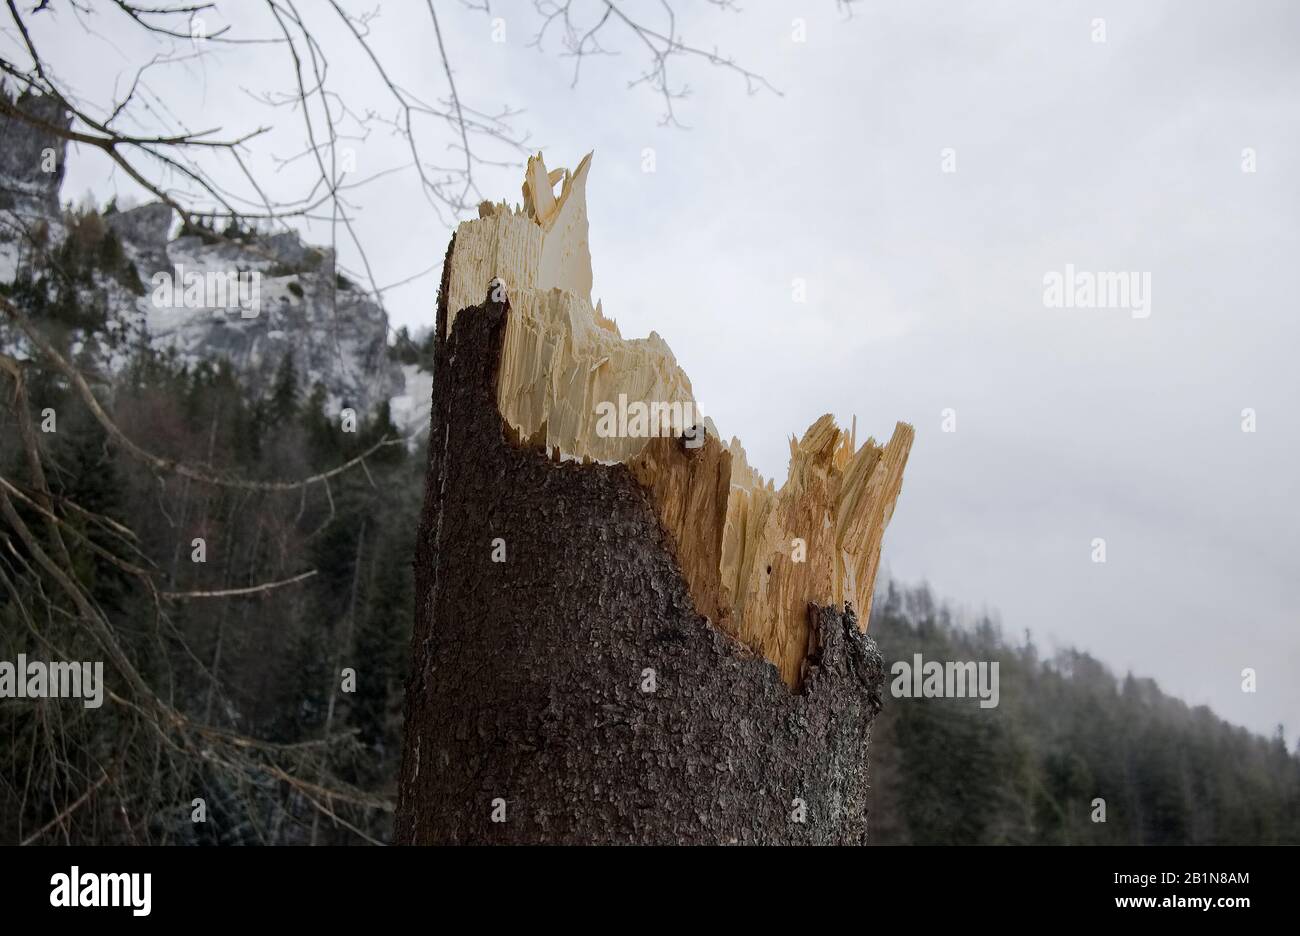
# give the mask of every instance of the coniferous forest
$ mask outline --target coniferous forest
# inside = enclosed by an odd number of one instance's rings
[[[886,699],[872,738],[873,798],[871,837],[874,844],[1193,844],[1300,843],[1300,761],[1284,739],[1282,725],[1270,740],[1223,721],[1206,707],[1191,707],[1161,691],[1154,681],[1132,674],[1118,675],[1086,653],[1072,649],[1041,658],[1031,640],[1011,641],[986,616],[962,627],[926,587],[902,588],[890,582],[878,597],[870,628],[887,662],[912,658],[1000,661],[1000,705],[985,711],[972,699]],[[1105,799],[1105,822],[1093,821],[1096,798]]]
[[[540,844],[1214,846],[1300,845],[1296,601],[1297,328],[1287,256],[1297,252],[1294,10],[1283,3],[1095,11],[1068,4],[779,4],[582,1],[163,5],[10,0],[0,26],[0,846]],[[918,918],[958,883],[1038,889],[1067,906],[1153,907],[1156,873],[1168,908],[1250,907],[1248,895],[1205,887],[1253,883],[1231,848],[1186,878],[1100,849],[998,849],[995,860],[909,873],[912,850],[870,886]],[[15,905],[150,913],[153,871],[119,873],[53,847],[8,880]],[[243,863],[234,876],[193,869],[226,855],[205,847],[153,853],[162,905],[241,912],[299,884]],[[308,882],[343,882],[347,900],[309,898],[301,909],[374,913],[366,892],[422,893],[366,857],[366,873],[295,868]],[[1004,619],[985,607],[1052,608],[1049,620]]]
[[[47,409],[58,413],[54,432],[39,433],[51,497],[81,509],[64,530],[72,561],[143,679],[166,688],[166,704],[215,729],[173,749],[129,703],[86,710],[79,701],[1,702],[0,839],[22,842],[98,781],[111,792],[101,811],[81,810],[55,828],[67,841],[229,843],[359,841],[385,838],[392,780],[399,758],[400,709],[412,604],[410,560],[423,478],[421,459],[400,444],[379,447],[360,469],[293,491],[222,488],[157,475],[120,451],[57,375],[43,371],[25,387],[34,427]],[[115,414],[123,430],[147,435],[163,458],[202,453],[206,467],[256,482],[313,476],[397,436],[384,402],[347,433],[324,413],[323,387],[303,387],[293,356],[284,357],[266,394],[250,395],[226,361],[186,369],[151,351],[141,351],[116,381]],[[0,657],[49,657],[53,644],[68,659],[103,657],[72,619],[35,620],[32,603],[16,586],[33,557],[7,522],[0,534],[6,553],[0,564]],[[0,449],[0,475],[16,481],[13,501],[29,532],[53,549],[20,445]],[[166,592],[145,590],[131,564],[162,576]],[[19,438],[18,412],[4,406],[0,437]],[[339,692],[338,672],[356,670],[355,691]],[[264,749],[220,737],[221,730],[266,742]],[[208,821],[192,822],[194,799],[204,799]]]
[[[389,839],[413,598],[411,558],[423,487],[424,451],[386,445],[364,467],[301,490],[230,490],[157,475],[120,450],[54,372],[41,370],[25,392],[58,412],[57,431],[41,435],[51,495],[82,510],[64,537],[95,601],[120,628],[124,647],[142,676],[166,689],[168,704],[212,729],[189,747],[171,749],[131,705],[107,705],[91,718],[77,700],[0,705],[0,840],[20,842],[34,834],[69,842],[282,843],[385,841]],[[1012,641],[987,618],[963,624],[927,589],[888,582],[877,599],[869,631],[888,663],[911,658],[997,660],[1001,667],[1001,705],[985,711],[972,699],[894,699],[887,691],[871,743],[873,844],[1300,843],[1300,762],[1281,733],[1269,740],[1222,721],[1206,708],[1191,708],[1136,674],[1116,674],[1082,651],[1041,658],[1031,641]],[[201,452],[211,469],[267,481],[328,471],[397,432],[383,403],[348,434],[325,413],[324,388],[304,386],[292,355],[284,356],[266,393],[251,393],[227,362],[185,368],[158,352],[139,350],[114,389],[115,416],[125,431],[148,436],[162,456]],[[12,585],[32,554],[6,527],[0,596],[0,659],[39,652],[47,640],[73,660],[95,654],[68,615],[37,621]],[[47,549],[52,548],[33,490],[18,483],[17,512]],[[152,594],[116,559],[125,547],[133,562],[162,572],[168,594]],[[0,476],[25,480],[28,469],[19,446],[0,450]],[[49,828],[63,805],[95,787],[95,809],[80,809]],[[0,438],[17,437],[19,413],[0,408]],[[340,672],[355,672],[355,692],[336,692]],[[58,310],[47,310],[42,324],[59,340]],[[222,597],[269,580],[292,584]],[[195,799],[204,800],[207,822],[192,822]],[[392,352],[419,361],[418,349],[406,342]],[[1092,820],[1098,797],[1105,799],[1105,822]],[[263,749],[223,737],[264,741]]]

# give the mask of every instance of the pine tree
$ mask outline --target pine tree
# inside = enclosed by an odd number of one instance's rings
[[[325,412],[328,401],[328,394],[324,385],[318,381],[313,386],[311,393],[301,412],[301,420],[306,432],[308,448],[314,466],[321,467],[336,463],[342,451],[342,445],[336,422],[332,422]]]
[[[293,351],[288,351],[282,358],[275,375],[267,415],[272,423],[282,427],[287,426],[297,418],[299,405],[298,374],[294,359]]]
[[[388,718],[395,696],[400,694],[403,656],[412,613],[411,538],[407,532],[411,525],[402,517],[403,524],[380,543],[364,612],[355,637],[355,659],[366,661],[367,675],[359,683],[351,714],[353,723],[359,728],[362,742],[373,747],[381,745],[396,754],[398,738],[397,727]]]

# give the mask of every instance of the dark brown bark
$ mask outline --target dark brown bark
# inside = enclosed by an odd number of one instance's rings
[[[809,608],[817,641],[797,694],[782,682],[775,666],[716,629],[697,612],[649,496],[624,465],[562,463],[510,439],[495,402],[495,380],[508,305],[488,303],[456,315],[453,332],[437,349],[427,485],[416,563],[417,604],[395,838],[398,843],[865,843],[867,832],[867,760],[870,729],[881,702],[883,663],[872,639],[859,633],[852,609]],[[506,562],[492,562],[492,541],[505,541]],[[505,822],[493,822],[495,800],[505,803]],[[440,297],[437,334],[445,334],[446,310]],[[654,670],[655,692],[643,691],[648,668]]]

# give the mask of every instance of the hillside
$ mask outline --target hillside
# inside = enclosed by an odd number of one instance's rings
[[[157,201],[120,211],[114,203],[101,207],[60,204],[66,141],[0,114],[0,280],[14,296],[24,296],[95,370],[109,377],[120,373],[140,348],[158,352],[186,368],[224,358],[238,371],[243,381],[259,391],[269,388],[282,361],[291,355],[306,387],[324,386],[326,408],[335,413],[347,406],[367,414],[384,401],[391,403],[401,430],[419,431],[427,420],[429,377],[412,364],[402,365],[389,352],[389,321],[380,304],[336,267],[334,250],[305,244],[294,230],[271,231],[241,224],[183,226],[170,207]],[[16,106],[57,122],[44,98],[24,94]]]
[[[292,490],[209,486],[153,472],[108,436],[58,370],[0,319],[0,351],[23,363],[25,398],[0,376],[0,476],[11,482],[16,513],[48,548],[35,480],[21,446],[18,399],[34,425],[53,412],[58,424],[38,435],[52,496],[64,511],[71,563],[95,604],[114,624],[133,664],[177,711],[203,726],[182,756],[131,706],[115,703],[91,712],[74,703],[0,703],[0,841],[279,843],[389,841],[413,603],[411,559],[423,494],[423,445],[383,447],[358,470]],[[390,347],[384,311],[336,269],[332,253],[282,231],[182,229],[165,206],[78,208],[60,205],[61,172],[36,169],[49,140],[0,124],[0,293],[34,322],[49,343],[84,369],[122,430],[161,456],[268,483],[330,472],[386,438],[415,437],[427,422],[430,385],[423,352],[403,338]],[[1151,680],[1114,674],[1080,650],[1041,659],[1032,644],[1013,644],[987,619],[962,627],[926,590],[887,585],[876,598],[869,630],[889,665],[914,658],[999,662],[1001,698],[994,709],[967,699],[885,698],[870,748],[873,843],[1300,843],[1300,763],[1281,737],[1264,739],[1163,694]],[[32,550],[7,523],[0,523],[0,661],[58,650],[72,658],[100,658],[100,649],[57,595],[47,618],[36,615]],[[153,302],[154,275],[232,269],[260,274],[258,313]],[[166,593],[150,594],[118,555],[157,572]],[[338,672],[355,671],[356,692],[338,693]],[[344,406],[358,410],[356,432],[339,425]],[[205,800],[208,822],[191,822],[194,799]],[[1106,822],[1092,821],[1097,797],[1106,801]],[[212,601],[210,593],[242,589],[248,593]],[[65,816],[92,787],[102,792]]]
[[[904,589],[891,582],[878,597],[870,628],[889,666],[904,659],[1000,662],[1000,698],[997,708],[980,708],[976,699],[887,699],[872,740],[874,844],[1207,844],[1300,843],[1300,758],[1288,751],[1281,731],[1271,741],[1217,718],[1207,707],[1192,707],[1162,692],[1153,681],[1130,674],[1120,678],[1087,653],[1071,648],[1042,659],[1032,642],[1012,643],[986,616],[965,627],[923,587]],[[1105,799],[1105,822],[1094,821],[1096,798]]]

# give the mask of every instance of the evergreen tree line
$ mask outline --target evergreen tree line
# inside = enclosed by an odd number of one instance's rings
[[[907,589],[890,582],[877,599],[869,630],[886,659],[886,692],[870,748],[873,783],[869,834],[873,844],[1300,844],[1300,758],[1287,750],[1281,725],[1271,740],[1223,721],[1204,706],[1192,707],[1161,692],[1153,680],[1127,675],[1121,679],[1089,654],[1071,649],[1042,660],[1031,640],[1015,646],[986,616],[965,628],[922,587]],[[894,698],[890,691],[894,661],[912,662],[917,652],[927,661],[999,661],[1000,700],[996,708],[981,708],[976,699]]]
[[[33,367],[26,374],[30,414],[39,436],[50,491],[64,512],[74,574],[113,624],[136,667],[177,711],[206,726],[281,746],[305,745],[291,784],[271,772],[250,780],[210,762],[170,768],[154,738],[119,704],[88,711],[79,700],[0,700],[0,841],[16,842],[56,820],[56,840],[101,842],[284,843],[387,841],[390,812],[302,793],[327,778],[392,801],[399,756],[401,703],[412,608],[411,559],[423,481],[423,462],[398,444],[379,449],[359,468],[289,493],[215,486],[156,474],[119,449],[57,373]],[[385,402],[345,432],[339,400],[329,407],[324,386],[304,388],[293,356],[285,356],[267,392],[253,392],[226,361],[183,367],[168,355],[141,349],[114,385],[110,403],[119,428],[157,454],[238,478],[271,481],[299,479],[335,468],[384,439],[399,437]],[[104,657],[41,576],[21,542],[0,522],[0,660]],[[0,474],[30,493],[33,485],[13,409],[0,406]],[[160,589],[183,594],[242,589],[316,572],[294,584],[235,597],[189,597],[158,602],[140,580],[104,555],[115,552],[152,571]],[[61,809],[102,775],[113,779],[90,803],[61,819]],[[26,525],[52,547],[35,504],[14,500]],[[205,822],[195,822],[195,799],[203,800]],[[115,674],[106,666],[107,689],[114,690]],[[50,603],[36,602],[34,580]]]

